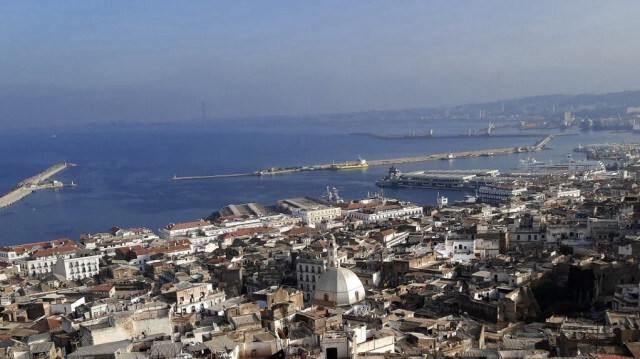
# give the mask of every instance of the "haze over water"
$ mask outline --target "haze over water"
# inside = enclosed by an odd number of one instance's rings
[[[557,93],[600,93],[636,89],[640,79],[637,63],[640,53],[637,43],[639,2],[630,1],[610,2],[582,0],[520,2],[491,0],[481,2],[421,1],[329,1],[314,3],[284,0],[229,2],[166,1],[52,2],[26,1],[0,3],[0,73],[0,192],[7,192],[22,180],[65,160],[79,165],[53,177],[66,182],[73,180],[78,187],[39,192],[0,212],[0,245],[68,237],[76,240],[81,232],[105,231],[112,226],[160,228],[170,222],[192,221],[230,203],[257,202],[268,205],[283,197],[320,196],[326,186],[336,186],[347,200],[378,190],[373,183],[388,171],[381,167],[355,171],[300,173],[270,177],[253,177],[174,183],[170,178],[175,174],[182,176],[250,172],[274,166],[284,167],[356,160],[358,156],[377,159],[486,148],[532,145],[538,138],[522,137],[385,140],[348,134],[354,132],[404,135],[434,129],[436,135],[456,135],[486,126],[490,120],[478,122],[370,121],[365,114],[356,122],[295,120],[318,114],[451,106]],[[579,143],[637,141],[636,135],[600,132],[557,138],[549,144],[555,149],[535,154],[538,159],[561,158]],[[524,154],[500,157],[464,159],[399,166],[402,171],[435,168],[513,168]],[[408,189],[386,191],[389,196],[422,204],[435,203],[436,191]],[[257,121],[251,126],[236,125],[227,119],[249,116],[289,116],[289,121]],[[196,118],[226,120],[225,125],[179,122]],[[453,200],[463,198],[463,192],[444,193]],[[128,123],[122,126],[95,125],[103,123]],[[151,125],[168,121],[174,125]],[[27,130],[32,127],[56,130]]]
[[[285,175],[174,182],[170,178],[175,174],[180,176],[252,172],[274,166],[280,167],[317,164],[355,160],[359,155],[370,160],[465,150],[532,145],[539,137],[462,138],[387,140],[349,134],[364,129],[337,124],[310,129],[304,126],[283,126],[273,122],[264,127],[234,129],[196,124],[147,127],[135,126],[89,127],[53,133],[46,131],[0,134],[0,151],[7,155],[0,157],[0,168],[8,169],[0,173],[0,192],[6,192],[22,180],[54,164],[66,161],[79,164],[53,177],[66,183],[73,180],[78,187],[36,192],[11,207],[0,211],[0,227],[9,229],[0,236],[0,245],[48,240],[65,237],[77,240],[80,234],[105,231],[112,227],[147,227],[155,230],[171,222],[190,221],[207,216],[227,204],[253,202],[272,206],[278,199],[302,196],[320,197],[327,186],[336,186],[345,200],[363,197],[369,192],[379,191],[373,181],[386,175],[387,167],[371,167],[365,170],[304,172]],[[520,154],[407,164],[398,166],[403,171],[440,168],[451,169],[489,168],[506,169],[517,167],[519,159],[532,155],[539,160],[562,160],[577,144],[629,141],[638,141],[638,136],[630,133],[603,132],[587,132],[579,136],[556,137],[550,144],[553,149],[530,154]],[[413,124],[400,125],[383,133],[410,133],[411,128],[419,130],[434,128],[437,135],[466,133],[465,129],[482,127],[483,123],[454,121],[448,124],[433,124],[418,128]],[[385,189],[388,196],[421,204],[435,204],[437,191],[422,189]],[[451,201],[463,199],[465,192],[442,191]],[[374,128],[370,131],[382,133],[383,128]]]

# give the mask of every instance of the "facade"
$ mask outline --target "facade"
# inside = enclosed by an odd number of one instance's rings
[[[286,199],[278,201],[277,205],[282,209],[291,213],[295,217],[301,218],[303,223],[313,228],[317,224],[324,221],[330,221],[340,216],[341,216],[341,208],[330,206],[320,201],[309,198],[293,198],[291,199]]]
[[[211,283],[197,283],[181,282],[176,285],[176,299],[175,312],[180,313],[196,313],[207,310],[211,307],[224,301],[226,298],[224,291],[214,290]]]
[[[173,316],[171,311],[166,305],[158,304],[151,304],[144,308],[131,311],[126,311],[113,313],[108,316],[86,321],[79,325],[80,339],[82,346],[90,346],[114,342],[124,340],[128,340],[156,335],[171,335],[173,332],[172,320]]]
[[[341,210],[337,207],[322,206],[315,208],[295,209],[291,211],[293,215],[301,218],[303,222],[309,226],[313,227],[320,222],[333,220],[341,215]]]
[[[63,276],[68,280],[77,280],[92,277],[99,274],[100,262],[101,255],[84,255],[82,256],[68,258],[60,257],[53,267],[53,273],[55,273]]]
[[[189,236],[192,234],[199,234],[212,229],[216,226],[210,222],[206,221],[197,221],[195,222],[181,223],[175,224],[171,223],[164,227],[165,228],[160,229],[159,234],[161,238],[167,239],[179,236]]]
[[[409,203],[407,204],[396,204],[380,205],[373,208],[370,208],[348,212],[348,216],[362,221],[365,223],[374,223],[388,220],[394,218],[403,218],[420,217],[423,213],[423,208]]]
[[[511,198],[519,196],[525,193],[528,189],[524,186],[520,186],[515,184],[501,184],[501,185],[481,187],[478,191],[478,198],[481,202],[490,203],[497,203],[508,200]]]
[[[327,269],[327,259],[322,257],[317,253],[305,252],[301,252],[297,260],[296,268],[297,286],[303,293],[303,298],[305,302],[310,302],[312,298],[312,294],[316,287],[316,282]]]
[[[69,258],[75,256],[79,248],[72,246],[64,246],[62,247],[50,248],[37,250],[27,257],[25,257],[15,260],[15,262],[20,268],[20,272],[31,278],[35,278],[52,272],[54,265],[58,262],[59,258]]]

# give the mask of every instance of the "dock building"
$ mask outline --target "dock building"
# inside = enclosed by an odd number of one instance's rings
[[[317,200],[305,197],[306,198],[298,198],[286,199],[278,201],[278,207],[286,211],[290,212],[293,216],[301,218],[304,224],[313,227],[320,222],[332,220],[341,216],[341,209],[338,207],[328,205],[319,200]]]

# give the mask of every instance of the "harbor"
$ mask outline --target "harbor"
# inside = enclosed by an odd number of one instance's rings
[[[387,166],[400,164],[413,163],[441,160],[453,160],[457,158],[470,158],[480,156],[492,156],[507,155],[515,153],[519,153],[534,152],[542,150],[556,136],[553,134],[549,134],[531,146],[496,148],[455,152],[439,153],[421,156],[405,157],[364,161],[360,158],[357,165],[349,166],[330,164],[322,164],[310,166],[304,166],[288,167],[284,168],[274,167],[264,170],[247,173],[188,176],[180,176],[174,175],[172,180],[177,181],[196,180],[215,179],[254,176],[275,175],[307,171],[360,169],[372,166]]]
[[[10,206],[21,200],[30,194],[36,191],[46,189],[52,189],[66,187],[72,187],[76,185],[72,182],[67,184],[57,181],[49,181],[49,178],[62,171],[68,168],[77,166],[76,164],[70,163],[61,163],[50,167],[44,171],[34,176],[28,178],[22,181],[13,189],[1,197],[0,198],[0,209]]]

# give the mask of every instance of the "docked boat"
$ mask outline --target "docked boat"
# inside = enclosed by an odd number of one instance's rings
[[[605,164],[601,161],[590,160],[580,161],[576,161],[569,153],[565,161],[555,163],[551,161],[546,162],[542,161],[538,161],[534,158],[530,157],[520,161],[518,169],[522,170],[535,171],[558,170],[581,172],[591,172],[606,171]]]
[[[434,170],[416,171],[405,173],[401,173],[395,166],[391,166],[386,177],[375,182],[378,187],[411,188],[429,188],[459,190],[466,190],[477,189],[481,187],[496,183],[500,180],[498,170]]]
[[[347,162],[343,164],[335,164],[331,165],[331,169],[336,170],[356,169],[360,169],[369,167],[369,165],[365,159],[359,156],[358,161],[354,162]]]

